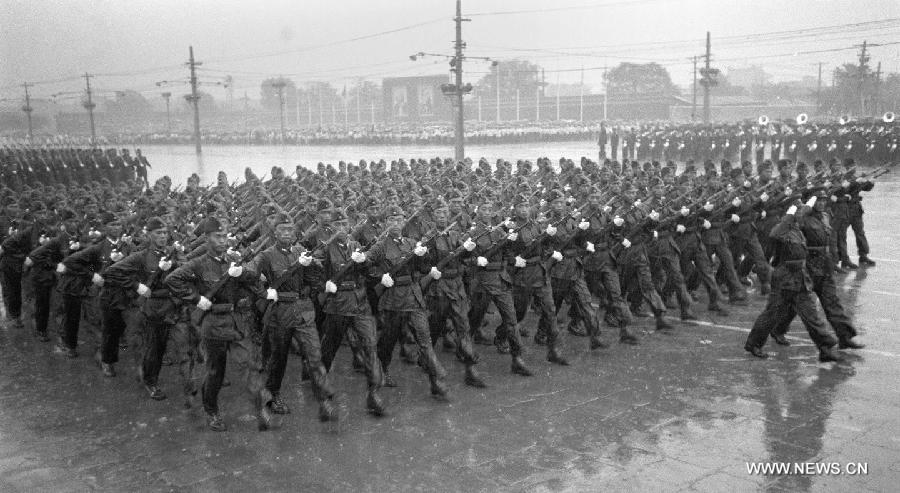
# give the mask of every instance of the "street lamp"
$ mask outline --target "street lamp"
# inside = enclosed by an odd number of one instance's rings
[[[166,106],[167,128],[167,133],[171,134],[170,106],[170,98],[172,94],[171,92],[164,92],[160,94],[164,98]]]

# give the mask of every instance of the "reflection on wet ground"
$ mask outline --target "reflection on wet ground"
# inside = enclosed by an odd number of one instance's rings
[[[899,183],[882,183],[867,200],[867,229],[878,266],[839,278],[841,298],[852,311],[867,348],[850,354],[843,364],[821,364],[799,321],[792,327],[790,347],[767,346],[774,357],[766,361],[749,358],[742,348],[746,333],[763,304],[758,294],[750,307],[733,307],[731,317],[702,316],[697,324],[681,324],[673,335],[654,334],[649,319],[637,319],[643,338],[638,347],[617,345],[610,330],[603,335],[612,348],[589,353],[587,339],[566,335],[564,344],[573,366],[552,366],[543,361],[543,351],[531,346],[526,358],[538,375],[528,379],[509,375],[508,359],[481,345],[482,371],[491,387],[477,390],[462,385],[463,370],[450,352],[438,355],[449,370],[452,396],[449,404],[432,401],[419,369],[396,361],[392,372],[400,387],[384,391],[391,415],[378,421],[363,412],[364,379],[351,370],[348,353],[341,352],[333,374],[348,418],[339,425],[321,425],[315,418],[316,406],[308,384],[301,384],[299,360],[292,356],[284,388],[293,411],[274,432],[258,433],[236,386],[224,388],[221,398],[230,432],[219,434],[206,431],[200,410],[183,411],[179,399],[156,402],[148,399],[124,363],[116,379],[103,379],[88,357],[66,361],[22,330],[0,328],[0,484],[0,491],[322,491],[604,491],[893,491],[900,476],[900,398],[895,381],[900,370],[900,340],[894,328],[900,316],[900,241],[891,216],[897,209]],[[839,463],[841,475],[749,474],[748,462]],[[175,368],[163,368],[162,387],[171,397],[179,393]],[[847,463],[866,463],[868,474],[848,475]]]

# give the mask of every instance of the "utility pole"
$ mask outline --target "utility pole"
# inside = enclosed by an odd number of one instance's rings
[[[30,143],[33,139],[33,128],[32,115],[33,109],[30,104],[30,95],[28,89],[33,84],[28,84],[27,82],[22,84],[25,92],[25,105],[21,108],[27,114],[28,130],[28,139]]]
[[[584,70],[582,65],[581,73],[580,86],[579,114],[579,121],[582,122],[584,121],[583,108],[584,110]]]
[[[604,73],[603,77],[604,79],[604,88],[603,111],[603,120],[608,120],[608,90],[609,86],[608,77],[608,70],[607,66],[604,66]]]
[[[163,92],[161,95],[165,101],[166,107],[167,133],[171,133],[170,105],[170,98],[172,94],[171,92]]]
[[[822,73],[823,62],[818,62],[818,75],[816,97],[816,114],[818,115],[821,110],[822,103],[821,102]]]
[[[84,77],[86,81],[86,100],[83,104],[83,107],[88,110],[91,134],[91,138],[90,142],[93,147],[96,143],[96,132],[93,111],[96,105],[92,102],[92,92],[90,84],[90,80],[93,76],[85,72]]]
[[[520,92],[519,88],[516,88],[516,121],[520,121]]]
[[[500,70],[499,63],[496,63],[495,67],[497,71],[496,78],[496,122],[499,123],[501,119],[500,108]]]
[[[877,67],[875,75],[875,84],[873,102],[873,113],[876,117],[879,114],[881,105],[880,103],[881,77],[882,74],[881,69],[881,63],[879,60]]]
[[[285,130],[284,109],[285,105],[284,96],[284,89],[287,84],[283,79],[280,78],[271,84],[273,88],[277,91],[279,102],[280,128],[280,138],[282,146],[285,144]]]
[[[863,44],[861,46],[861,50],[859,58],[859,72],[858,93],[859,107],[858,116],[861,117],[865,115],[865,101],[864,86],[867,75],[869,58],[866,52],[867,50],[867,41],[864,40]]]
[[[465,93],[463,85],[463,54],[464,44],[462,38],[462,22],[471,20],[462,18],[461,0],[456,0],[456,15],[454,19],[455,25],[455,55],[453,59],[452,69],[455,73],[455,94],[457,105],[457,112],[455,126],[456,141],[455,146],[455,158],[457,162],[461,161],[465,159],[464,145],[465,136],[464,121],[464,110],[463,97]]]
[[[693,66],[693,75],[692,98],[692,103],[691,120],[693,123],[696,119],[697,95],[697,56],[692,56]]]
[[[201,144],[200,124],[199,109],[199,103],[200,97],[197,90],[198,83],[196,75],[196,67],[203,64],[195,61],[192,46],[189,46],[189,60],[187,64],[190,69],[190,76],[191,94],[185,98],[193,105],[194,113],[194,132],[195,150],[198,155],[202,153]]]
[[[704,115],[703,120],[704,124],[709,124],[710,120],[710,86],[709,83],[704,84],[704,96],[703,105]],[[711,39],[710,32],[707,32],[706,41],[705,68],[706,72],[705,77],[709,77],[711,57]]]

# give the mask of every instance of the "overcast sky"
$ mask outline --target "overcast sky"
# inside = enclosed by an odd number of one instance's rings
[[[412,62],[407,56],[415,52],[452,53],[454,0],[200,0],[0,0],[0,98],[17,97],[24,81],[40,83],[31,90],[37,97],[83,89],[83,72],[98,74],[92,84],[104,91],[135,89],[149,96],[160,92],[155,81],[187,79],[188,45],[193,45],[197,59],[204,62],[201,80],[214,83],[230,73],[235,80],[235,95],[257,98],[261,79],[284,74],[298,82],[327,79],[340,87],[356,75],[379,81],[382,77],[447,73],[447,62],[436,57]],[[865,40],[883,45],[871,49],[873,66],[880,60],[884,71],[900,73],[900,0],[593,0],[464,0],[462,13],[473,20],[463,25],[468,55],[528,59],[546,68],[548,82],[579,82],[583,66],[585,83],[599,89],[603,65],[614,66],[623,61],[641,62],[656,61],[667,67],[676,84],[688,85],[693,74],[689,57],[703,53],[705,32],[712,31],[713,65],[723,69],[759,64],[778,81],[817,75],[817,62],[824,62],[824,73],[855,58],[857,49],[849,49]],[[476,82],[489,66],[475,60],[466,63],[467,81]],[[187,89],[180,85],[169,88],[177,94]],[[214,94],[222,94],[220,89],[208,88]]]

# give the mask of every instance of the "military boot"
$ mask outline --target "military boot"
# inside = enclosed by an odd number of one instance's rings
[[[465,380],[465,384],[472,387],[481,388],[487,387],[485,383],[477,372],[474,364],[470,364],[466,366]]]

